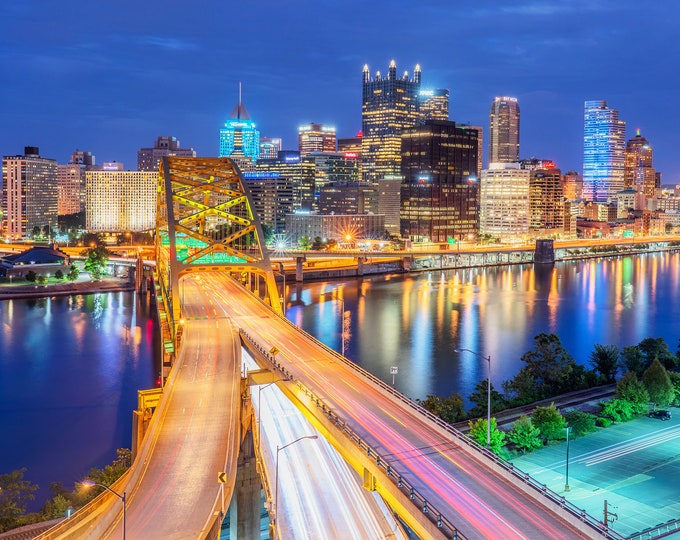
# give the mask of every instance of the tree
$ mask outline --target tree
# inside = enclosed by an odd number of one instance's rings
[[[78,279],[80,271],[78,268],[75,264],[71,264],[69,271],[66,276],[68,280],[73,282],[74,281]]]
[[[673,354],[670,351],[667,344],[663,338],[646,338],[639,343],[638,346],[644,357],[644,362],[645,368],[649,367],[655,359],[658,359],[665,368],[669,369],[675,367],[677,364],[677,357]]]
[[[37,239],[40,238],[41,234],[41,228],[38,226],[34,226],[31,232],[31,236],[33,239]]]
[[[447,398],[445,398],[432,395],[428,395],[424,401],[418,400],[421,405],[430,412],[450,424],[457,422],[465,417],[465,410],[462,397],[458,393],[453,393]]]
[[[39,487],[24,479],[25,467],[6,474],[0,474],[0,532],[6,531],[17,525],[17,520],[26,512],[26,502],[34,499],[33,493]]]
[[[608,401],[600,403],[601,410],[600,415],[605,418],[608,418],[616,422],[623,422],[631,420],[635,415],[632,403],[619,398],[614,398]]]
[[[313,250],[322,250],[323,248],[323,240],[320,236],[316,236],[313,241],[311,248]]]
[[[272,243],[274,239],[274,229],[269,225],[265,223],[261,223],[261,227],[263,235],[263,239],[265,244],[268,245]]]
[[[531,418],[523,414],[514,424],[512,430],[507,435],[508,440],[512,443],[523,453],[530,452],[543,446],[543,442],[540,438],[540,430],[532,424]]]
[[[516,406],[538,401],[544,397],[536,384],[535,378],[530,368],[525,365],[512,380],[503,382],[503,388],[510,405]]]
[[[25,277],[28,282],[34,283],[36,280],[37,279],[37,275],[34,271],[30,270],[31,271],[28,271]]]
[[[470,430],[468,435],[482,446],[487,446],[487,422],[486,418],[481,418],[474,421],[470,420],[469,424]],[[497,455],[500,453],[505,441],[505,433],[497,429],[496,418],[491,418],[490,441],[490,450]]]
[[[564,418],[567,424],[571,427],[574,437],[579,437],[592,432],[596,430],[596,417],[592,414],[578,410],[573,410],[565,413]]]
[[[86,251],[87,255],[87,259],[85,263],[85,269],[93,279],[100,279],[102,275],[110,254],[108,250],[104,247],[95,247]]]
[[[621,360],[624,367],[629,371],[635,373],[639,378],[645,370],[644,357],[638,346],[634,345],[633,346],[625,346],[621,352]]]
[[[650,400],[657,405],[667,405],[673,401],[675,396],[674,389],[667,371],[657,357],[645,372],[643,376],[643,383],[649,394]]]
[[[45,275],[41,274],[39,274],[36,279],[37,283],[41,284],[39,285],[43,285],[46,283],[47,279]]]
[[[62,280],[64,277],[64,273],[60,269],[56,271],[54,275],[55,279],[60,280]]]
[[[606,384],[615,382],[616,375],[619,365],[619,356],[620,352],[618,347],[614,345],[608,345],[596,344],[590,358],[590,362],[596,372],[599,373],[602,382]]]
[[[298,243],[299,247],[303,250],[307,250],[311,249],[312,244],[311,240],[309,236],[304,235],[299,238]]]
[[[488,382],[487,379],[483,379],[475,386],[475,390],[469,397],[469,401],[474,404],[473,408],[469,411],[470,416],[477,417],[486,416],[487,412],[488,397],[487,386]],[[494,389],[493,384],[491,386],[491,412],[502,410],[506,407],[506,403],[502,395]]]
[[[648,404],[650,400],[649,394],[644,384],[638,378],[634,372],[628,371],[621,380],[618,381],[615,394],[617,398],[627,401],[632,405],[633,414],[637,415],[644,414],[648,409]]]
[[[677,406],[680,402],[680,373],[674,372],[668,372],[669,377],[674,391],[674,399],[673,403]]]
[[[547,407],[537,406],[534,410],[531,415],[532,424],[539,429],[541,435],[546,441],[562,439],[566,437],[565,429],[566,425],[566,421],[560,412],[556,408],[553,402]]]

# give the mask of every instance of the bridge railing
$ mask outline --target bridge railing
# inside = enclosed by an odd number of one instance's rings
[[[564,510],[577,521],[583,523],[603,537],[614,540],[624,540],[625,537],[611,530],[603,523],[529,475],[481,445],[394,388],[360,366],[341,355],[279,314],[279,319],[301,334],[353,370],[361,374],[394,399],[403,403],[455,438],[460,444],[468,448],[473,452],[483,456],[520,483],[531,489],[536,495],[547,499]],[[276,361],[275,357],[262,347],[249,335],[241,329],[241,333],[255,347],[282,373],[301,388],[309,397],[313,399],[328,417],[337,423],[349,437],[351,442],[356,442],[360,448],[392,477],[399,487],[408,486],[409,497],[419,503],[422,511],[443,530],[447,530],[452,534],[451,538],[461,538],[460,534],[452,523],[445,518],[410,484],[390,466],[389,461],[367,445],[353,430],[316,396],[290,374],[282,364]]]

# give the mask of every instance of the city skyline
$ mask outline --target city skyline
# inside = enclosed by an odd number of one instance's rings
[[[604,100],[627,121],[626,141],[640,128],[654,149],[654,161],[664,184],[680,182],[680,157],[674,153],[677,112],[669,106],[680,75],[667,69],[664,58],[676,56],[679,46],[671,37],[673,4],[666,0],[641,9],[639,3],[521,1],[509,7],[498,1],[486,1],[482,7],[446,6],[426,1],[417,5],[379,0],[366,7],[353,0],[339,4],[302,2],[293,7],[270,1],[230,9],[199,1],[190,8],[173,2],[150,2],[141,7],[125,0],[117,4],[93,8],[88,2],[73,0],[66,8],[44,0],[29,0],[0,7],[4,19],[13,21],[0,38],[0,56],[5,73],[13,73],[0,88],[0,110],[3,121],[0,149],[3,155],[19,155],[24,146],[40,146],[42,155],[64,164],[75,149],[92,151],[98,161],[122,161],[128,169],[136,168],[136,150],[152,145],[158,136],[173,136],[202,156],[217,156],[219,131],[238,99],[238,82],[243,81],[243,101],[264,137],[283,137],[283,149],[296,149],[298,125],[311,122],[337,126],[338,138],[353,136],[361,127],[361,85],[363,65],[368,63],[372,76],[395,59],[399,75],[419,63],[423,69],[423,89],[449,88],[451,120],[483,126],[488,138],[488,104],[497,95],[517,96],[522,108],[521,158],[553,159],[563,171],[583,169],[583,107],[586,100]],[[626,69],[626,65],[645,65],[644,77],[636,70]]]

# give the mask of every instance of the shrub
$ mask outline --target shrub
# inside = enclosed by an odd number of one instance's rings
[[[36,281],[37,275],[34,271],[30,270],[26,275],[25,277],[27,281],[32,283]]]
[[[595,421],[596,426],[605,428],[610,426],[612,424],[612,420],[610,418],[604,417],[597,417]]]
[[[596,430],[596,419],[595,415],[577,410],[572,410],[564,414],[564,417],[567,423],[572,429],[572,433],[574,437],[579,437]]]

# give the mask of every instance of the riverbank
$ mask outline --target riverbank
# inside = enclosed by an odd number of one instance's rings
[[[99,280],[93,280],[88,277],[80,279],[74,282],[39,284],[30,284],[26,283],[16,284],[8,284],[0,285],[0,300],[28,298],[37,298],[55,296],[65,296],[108,292],[129,291],[133,291],[135,287],[127,278],[119,278],[107,276]]]

